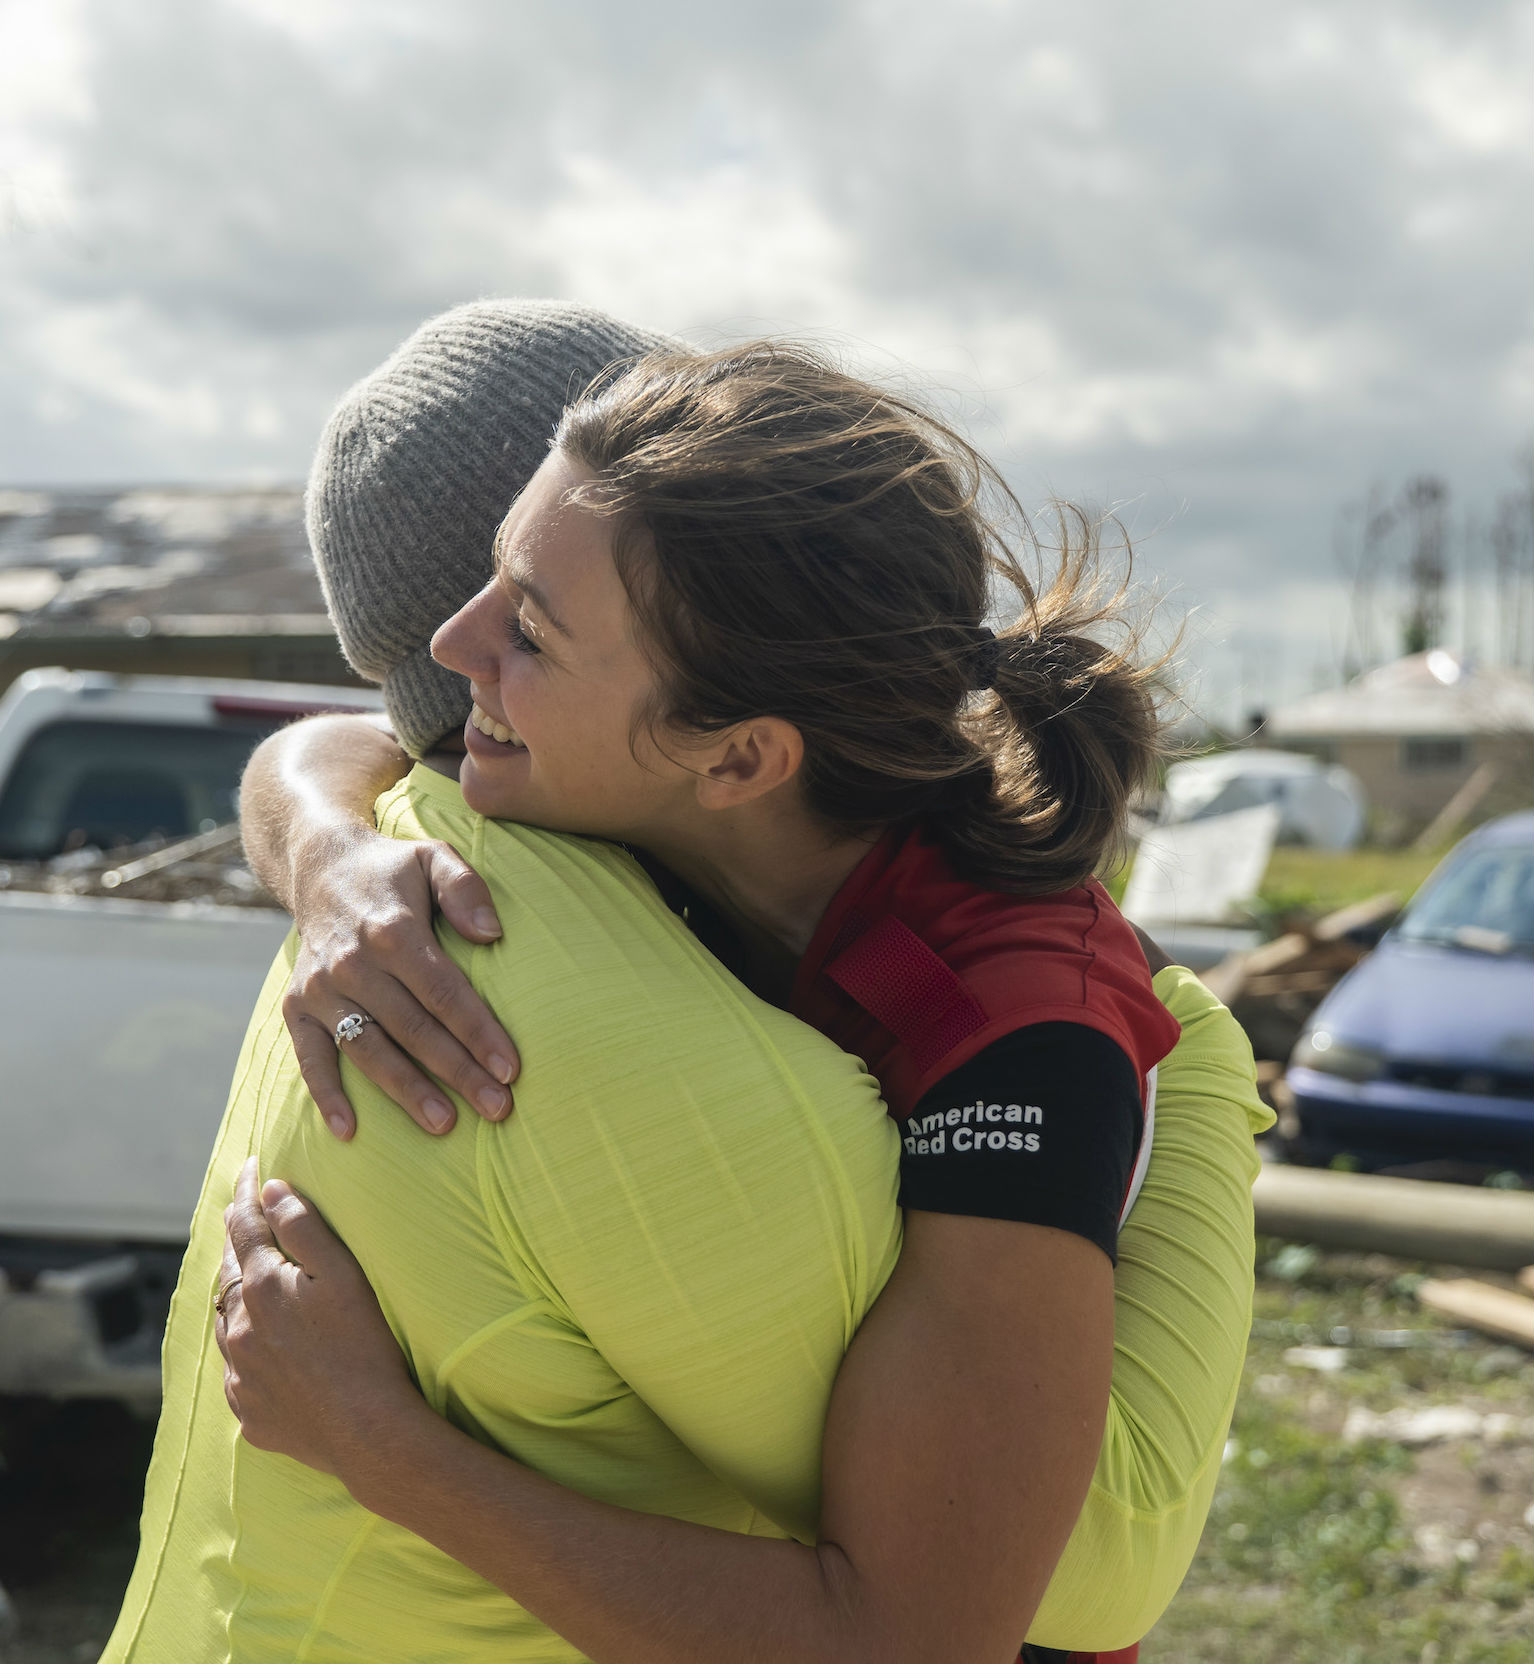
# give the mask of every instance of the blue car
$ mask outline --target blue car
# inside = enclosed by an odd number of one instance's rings
[[[1291,1059],[1287,1077],[1299,1122],[1290,1157],[1318,1165],[1347,1153],[1365,1170],[1448,1160],[1534,1175],[1534,810],[1490,821],[1456,847],[1427,881],[1375,952],[1342,980],[1309,1019]]]

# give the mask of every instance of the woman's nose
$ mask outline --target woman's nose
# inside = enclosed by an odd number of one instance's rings
[[[497,621],[496,587],[493,583],[472,599],[437,630],[431,642],[431,655],[436,662],[477,682],[494,683],[500,665],[494,640],[494,627]]]

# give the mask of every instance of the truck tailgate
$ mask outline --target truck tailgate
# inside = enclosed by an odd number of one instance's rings
[[[0,1232],[184,1242],[226,1099],[239,1047],[263,978],[289,926],[285,917],[271,911],[0,893]]]

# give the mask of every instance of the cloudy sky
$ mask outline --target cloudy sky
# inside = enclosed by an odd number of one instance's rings
[[[1194,616],[1185,667],[1206,711],[1227,716],[1311,687],[1340,663],[1348,618],[1336,550],[1340,508],[1430,470],[1451,484],[1451,532],[1490,517],[1534,440],[1534,314],[1528,205],[1534,161],[1534,8],[1498,0],[738,0],[0,0],[0,482],[12,484],[299,480],[331,402],[425,316],[460,299],[499,292],[566,296],[709,342],[766,330],[830,337],[866,364],[938,392],[1033,504],[1054,493],[1120,509],[1139,539],[1141,571]],[[1486,612],[1471,612],[1470,642],[1495,637]]]

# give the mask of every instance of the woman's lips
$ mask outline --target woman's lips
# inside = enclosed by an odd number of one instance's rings
[[[508,752],[525,750],[524,743],[515,730],[491,717],[476,702],[472,707],[469,721],[465,729],[466,745],[472,750],[492,750],[497,747]]]

